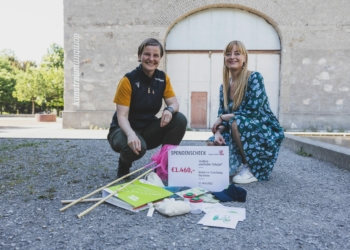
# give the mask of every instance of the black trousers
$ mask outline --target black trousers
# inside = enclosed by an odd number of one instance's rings
[[[182,113],[178,112],[173,115],[173,117],[170,122],[164,127],[160,127],[160,123],[161,119],[156,120],[144,129],[142,130],[134,130],[141,142],[141,150],[137,156],[131,149],[128,144],[127,137],[124,133],[120,127],[110,128],[107,138],[112,149],[116,152],[120,153],[120,157],[122,162],[126,164],[130,164],[135,161],[143,157],[147,150],[156,148],[160,145],[168,144],[175,145],[179,145],[186,131],[187,123],[187,119]]]

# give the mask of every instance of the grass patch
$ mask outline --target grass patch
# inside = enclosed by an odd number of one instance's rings
[[[54,197],[54,193],[56,192],[56,188],[54,187],[50,187],[50,188],[46,190],[46,193],[38,196],[38,199],[48,199],[52,200]]]
[[[38,176],[39,175],[39,171],[37,170],[31,170],[29,173],[34,176]]]
[[[52,193],[56,192],[56,188],[54,187],[50,187],[50,188],[45,191],[51,193]]]
[[[22,149],[20,148],[28,147],[32,147],[36,148],[42,143],[38,142],[26,142],[28,143],[23,143],[16,145],[6,145],[0,146],[0,151],[13,150]]]
[[[17,170],[21,170],[25,168],[25,166],[21,164],[22,165],[20,165],[15,169]]]
[[[19,177],[18,178],[12,179],[13,180],[9,182],[9,186],[12,187],[13,187],[24,182],[24,179],[23,179]]]
[[[42,195],[38,196],[38,199],[51,199],[51,201],[54,197],[54,196],[51,192],[50,194]]]
[[[8,161],[10,158],[8,157],[1,157],[0,159],[0,163],[4,163]]]
[[[30,185],[30,187],[29,185],[27,189],[29,194],[32,195],[36,193],[33,185]]]
[[[312,154],[306,152],[303,148],[302,146],[299,151],[298,149],[296,152],[297,154],[302,156],[305,157],[312,157]]]
[[[103,173],[101,177],[104,179],[109,179],[110,177],[111,176],[107,173]]]
[[[8,175],[7,180],[9,180],[8,185],[11,187],[13,187],[24,182],[29,180],[31,178],[28,176],[20,176],[22,175],[18,173],[11,176],[9,176]]]
[[[75,179],[68,181],[67,184],[76,184],[80,182],[81,182],[81,180]]]
[[[58,170],[57,168],[56,174],[59,175],[59,176],[68,174],[68,170],[67,170],[63,168],[59,168]]]

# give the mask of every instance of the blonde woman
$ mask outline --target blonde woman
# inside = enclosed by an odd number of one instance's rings
[[[223,83],[220,87],[220,106],[218,112],[218,118],[212,128],[213,136],[208,139],[207,146],[213,146],[228,145],[230,153],[230,175],[239,172],[231,179],[235,183],[249,183],[257,181],[268,180],[278,156],[280,146],[284,136],[283,130],[274,114],[271,111],[267,95],[265,90],[263,76],[258,72],[252,72],[247,70],[248,60],[248,56],[245,47],[241,41],[232,41],[226,47],[224,51]]]

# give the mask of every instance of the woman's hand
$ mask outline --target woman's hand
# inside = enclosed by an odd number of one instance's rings
[[[217,131],[219,126],[223,123],[222,122],[221,118],[218,118],[218,119],[214,124],[212,127],[212,129],[211,129],[213,134],[216,134]]]
[[[139,155],[139,151],[141,151],[141,143],[135,132],[128,134],[127,137],[128,141],[128,145],[136,155]]]
[[[164,110],[162,116],[161,120],[160,127],[164,127],[164,126],[168,125],[169,121],[170,122],[172,118],[172,113],[170,111],[166,110]]]
[[[226,143],[223,137],[219,131],[218,130],[215,134],[214,139],[215,137],[214,143],[216,146],[225,145],[226,145]]]
[[[127,137],[128,143],[128,145],[131,149],[136,155],[139,155],[139,151],[141,151],[141,142],[135,132],[131,127],[128,118],[129,111],[129,107],[120,105],[117,104],[117,111],[118,123],[120,127],[124,133]]]

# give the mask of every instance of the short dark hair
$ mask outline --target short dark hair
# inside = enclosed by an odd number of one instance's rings
[[[138,48],[138,56],[142,56],[141,55],[143,51],[146,46],[158,46],[160,50],[160,56],[163,57],[164,51],[162,44],[156,39],[152,38],[148,38],[146,39],[142,42]]]

